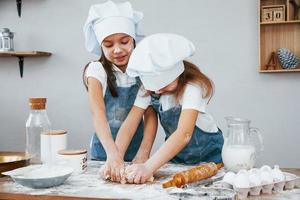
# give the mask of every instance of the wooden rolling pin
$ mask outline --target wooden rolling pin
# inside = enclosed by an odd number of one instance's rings
[[[179,188],[180,188],[186,184],[189,183],[197,182],[198,181],[209,178],[217,174],[218,170],[223,167],[223,163],[217,164],[216,164],[212,162],[204,164],[203,164],[185,171],[180,172],[175,174],[173,177],[173,179],[162,184],[163,188],[173,187],[175,186]]]

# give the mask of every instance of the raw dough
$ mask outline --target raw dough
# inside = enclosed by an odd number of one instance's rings
[[[126,175],[127,176],[125,173],[125,171],[121,177],[121,181],[120,182],[121,184],[125,184],[128,183],[126,179]],[[100,175],[103,179],[104,177],[104,180],[108,180],[112,181],[110,176],[102,177],[102,173],[104,166],[104,164],[100,169]],[[152,182],[154,181],[154,177],[153,176],[149,178],[146,182]],[[129,176],[130,178],[130,173]]]

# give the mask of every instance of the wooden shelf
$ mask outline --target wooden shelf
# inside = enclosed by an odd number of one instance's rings
[[[45,56],[49,56],[52,54],[48,52],[36,51],[13,51],[1,52],[0,50],[0,56],[3,57],[12,56],[19,57],[17,56],[30,57],[34,57]]]
[[[276,24],[274,25],[279,24],[300,24],[300,20],[293,20],[291,21],[274,22],[262,22],[259,24],[264,25],[271,25]]]
[[[258,42],[259,50],[259,67],[258,71],[262,73],[270,73],[293,72],[300,72],[300,66],[298,65],[296,69],[282,69],[277,54],[278,49],[282,48],[286,48],[290,50],[296,57],[300,58],[300,11],[294,8],[290,1],[291,0],[258,0],[258,26],[259,44]],[[282,21],[274,21],[280,19],[278,16],[282,16]],[[278,13],[278,11],[282,15],[274,15]],[[269,21],[263,21],[264,19]],[[283,8],[283,11],[280,9]]]
[[[293,72],[300,72],[300,69],[278,69],[276,70],[259,70],[260,73],[278,73]]]
[[[19,66],[21,79],[23,76],[23,71],[24,61],[24,57],[40,57],[49,56],[53,54],[49,52],[35,51],[13,51],[1,52],[0,50],[0,57],[17,57],[19,60]]]

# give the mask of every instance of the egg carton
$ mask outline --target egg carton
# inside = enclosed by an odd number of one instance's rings
[[[227,182],[223,181],[219,181],[213,184],[215,185],[213,186],[227,188],[232,189],[237,192],[238,198],[241,199],[247,198],[249,196],[258,196],[264,194],[269,194],[281,192],[284,190],[291,190],[295,188],[300,188],[300,177],[294,174],[286,172],[283,172],[285,179],[284,181],[280,181],[274,182],[271,184],[263,184],[258,186],[243,188],[239,188]]]

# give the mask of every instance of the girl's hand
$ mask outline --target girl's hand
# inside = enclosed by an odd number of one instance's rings
[[[140,153],[138,152],[132,161],[133,164],[138,164],[145,163],[149,158],[149,154],[145,153]]]
[[[102,168],[101,167],[100,173],[104,179],[109,179],[109,177],[112,181],[119,182],[120,182],[123,175],[124,174],[125,166],[124,162],[119,155],[115,155],[117,156],[108,156],[106,161]]]
[[[147,180],[151,179],[152,176],[153,178],[153,173],[148,166],[144,163],[142,164],[133,164],[127,167],[126,168],[125,172],[127,181],[129,183],[141,184],[146,182]]]

